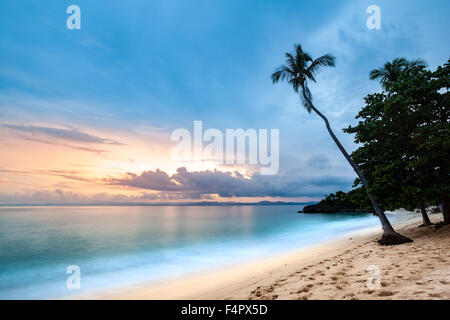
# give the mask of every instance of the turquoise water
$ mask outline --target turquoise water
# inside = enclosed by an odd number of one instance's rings
[[[301,206],[278,206],[125,206],[61,207],[0,207],[0,299],[34,299],[62,298],[95,290],[153,280],[158,281],[196,271],[206,270],[218,266],[227,265],[260,257],[274,256],[288,251],[325,241],[358,230],[379,225],[377,218],[369,214],[306,215],[297,213]],[[67,274],[66,270],[69,265],[78,265],[81,271],[81,290],[71,290],[66,287]]]

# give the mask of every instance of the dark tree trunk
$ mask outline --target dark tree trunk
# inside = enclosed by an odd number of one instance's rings
[[[420,209],[422,216],[423,222],[422,226],[427,226],[431,225],[431,223],[426,211],[425,205],[422,202],[420,205]]]
[[[395,245],[405,243],[412,242],[412,240],[400,234],[395,231],[384,213],[380,208],[374,198],[369,191],[369,186],[367,181],[363,175],[359,168],[353,161],[349,155],[335,135],[330,126],[328,119],[316,108],[314,106],[309,98],[307,97],[306,92],[304,87],[302,87],[304,97],[310,106],[313,111],[323,119],[326,125],[328,131],[334,141],[339,149],[346,159],[350,164],[358,176],[366,191],[376,213],[381,223],[383,230],[383,234],[381,240],[378,241],[382,245]]]
[[[444,220],[443,223],[444,225],[450,224],[450,201],[449,196],[445,195],[442,201],[442,211]]]

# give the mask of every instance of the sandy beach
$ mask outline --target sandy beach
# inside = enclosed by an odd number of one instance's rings
[[[148,283],[113,289],[76,298],[89,299],[254,299],[443,299],[450,299],[450,258],[448,252],[450,245],[450,226],[436,227],[419,227],[421,221],[418,217],[395,227],[403,234],[414,239],[413,243],[389,247],[380,246],[376,241],[380,236],[380,229],[368,230],[280,257],[266,259],[213,271],[181,278],[158,284]],[[442,216],[434,213],[431,217],[432,222],[439,222]],[[379,283],[375,278],[379,269]]]

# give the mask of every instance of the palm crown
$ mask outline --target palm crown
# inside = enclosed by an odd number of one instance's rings
[[[387,62],[382,68],[375,69],[370,72],[370,80],[380,79],[380,82],[383,88],[385,88],[391,83],[397,81],[401,74],[406,71],[418,67],[425,67],[428,65],[422,59],[418,59],[410,61],[404,58],[396,58],[391,62]]]
[[[286,80],[293,87],[294,91],[298,93],[301,88],[302,94],[301,96],[303,104],[309,113],[311,112],[312,106],[312,96],[308,86],[308,80],[316,82],[315,76],[323,66],[335,67],[335,57],[329,54],[325,55],[313,60],[309,54],[303,51],[300,44],[296,44],[294,50],[285,54],[286,58],[285,64],[283,64],[275,70],[275,71],[271,76],[273,83]]]

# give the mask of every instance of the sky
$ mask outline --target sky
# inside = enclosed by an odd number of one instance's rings
[[[80,0],[20,1],[0,0],[0,204],[138,202],[253,201],[315,201],[332,192],[351,189],[355,175],[329,136],[322,120],[304,110],[298,97],[286,83],[272,85],[270,75],[283,61],[284,54],[298,42],[314,58],[331,52],[336,58],[336,67],[323,70],[311,86],[315,105],[328,117],[335,132],[350,152],[356,148],[351,135],[343,133],[341,129],[356,123],[355,117],[364,104],[365,95],[382,90],[378,82],[368,80],[369,71],[397,57],[423,58],[432,70],[449,59],[450,47],[448,39],[450,2],[446,0],[350,1],[248,1],[242,0],[174,1],[96,1]],[[279,129],[279,169],[275,175],[261,175],[259,165],[232,165],[206,159],[173,159],[172,152],[177,143],[171,140],[172,131],[180,128],[193,132],[194,121],[202,121],[204,129],[217,129],[224,133],[229,129]],[[76,4],[81,10],[81,29],[68,29],[66,8]],[[366,23],[370,15],[366,11],[370,5],[378,5],[381,11],[381,29],[368,29]]]

